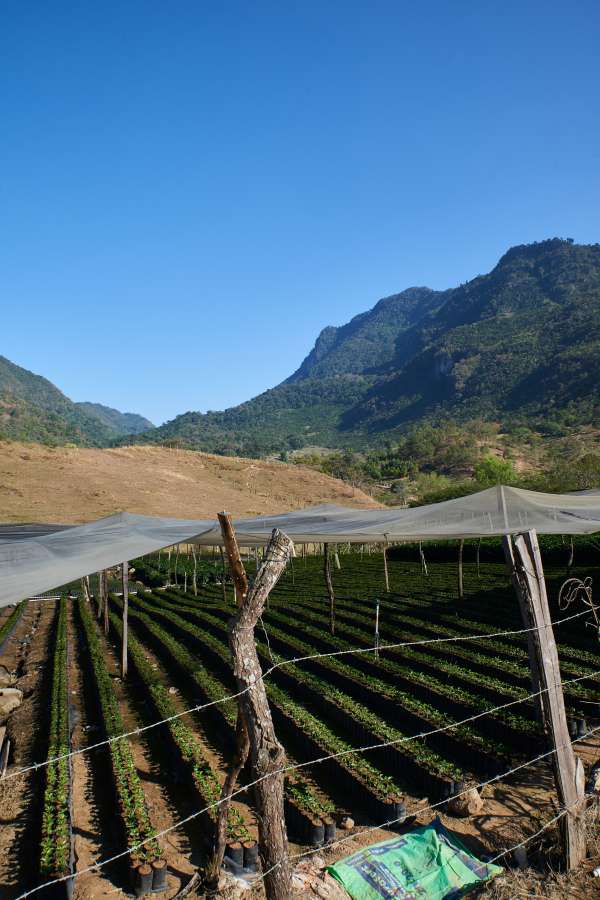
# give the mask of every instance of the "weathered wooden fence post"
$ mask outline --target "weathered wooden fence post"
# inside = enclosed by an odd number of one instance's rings
[[[121,670],[123,679],[127,676],[128,666],[128,590],[129,564],[127,561],[122,563],[122,588],[123,600],[122,623],[122,649]]]
[[[327,591],[329,599],[330,611],[330,631],[333,636],[335,633],[335,596],[333,588],[331,573],[331,565],[328,542],[323,544],[324,568],[324,574]]]
[[[230,795],[249,752],[251,761],[259,825],[259,849],[263,868],[266,873],[264,879],[267,900],[289,900],[292,894],[291,877],[284,812],[284,778],[285,752],[276,737],[255,644],[254,628],[263,611],[267,597],[282,573],[293,550],[292,541],[278,530],[274,530],[261,566],[249,590],[246,575],[229,515],[221,513],[219,519],[235,587],[238,610],[230,625],[229,640],[238,690],[245,692],[240,696],[236,735],[236,757],[223,787],[222,798]],[[228,801],[219,807],[214,856],[209,870],[213,880],[218,880],[225,842]]]
[[[584,802],[584,774],[582,762],[575,756],[568,730],[558,656],[549,607],[539,545],[536,530],[531,530],[514,536],[514,540],[507,534],[503,539],[504,552],[518,598],[525,627],[534,629],[528,633],[528,641],[532,681],[539,691],[538,703],[542,722],[552,750],[552,761],[559,802],[565,813],[559,821],[563,837],[566,870],[573,869],[586,858],[585,826],[582,815]]]

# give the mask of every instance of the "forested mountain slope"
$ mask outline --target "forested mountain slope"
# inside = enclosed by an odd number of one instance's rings
[[[499,421],[526,421],[531,425],[554,429],[592,422],[599,418],[600,332],[600,245],[578,245],[558,238],[510,249],[491,272],[445,292],[415,287],[379,301],[374,308],[338,328],[325,328],[299,369],[282,384],[245,403],[222,412],[186,413],[137,440],[161,441],[220,452],[261,453],[312,444],[361,446],[378,442],[419,421],[482,418]]]
[[[79,402],[75,405],[85,413],[96,418],[116,433],[120,435],[125,435],[142,433],[154,428],[153,423],[141,415],[133,413],[124,413],[112,408],[98,403],[86,402]]]
[[[123,414],[95,404],[79,404],[72,401],[48,380],[27,370],[0,355],[0,438],[18,440],[29,440],[52,444],[73,443],[79,445],[104,446],[109,444],[121,435],[127,434],[126,426],[131,425],[136,432],[149,429],[153,425],[147,420],[132,414]]]

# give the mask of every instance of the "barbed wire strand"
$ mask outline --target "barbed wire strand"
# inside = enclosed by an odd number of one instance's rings
[[[346,836],[328,844],[327,849],[346,843],[364,835],[390,826],[402,823],[407,816],[418,815],[447,805],[449,799],[453,800],[469,794],[473,790],[480,790],[551,756],[560,750],[584,740],[600,731],[599,725],[570,742],[559,746],[513,768],[478,784],[470,786],[448,798],[429,805],[416,807],[400,816],[376,825],[366,827],[359,832]],[[289,860],[297,860],[321,852],[323,848],[317,847],[307,851],[290,855]],[[283,863],[278,863],[262,874],[263,878]],[[510,851],[503,851],[503,855]],[[533,839],[534,835],[527,839]]]
[[[487,635],[471,635],[429,639],[368,647],[327,652],[279,660],[261,674],[259,679],[263,681],[275,671],[281,668],[316,659],[334,657],[342,655],[357,654],[435,643],[441,643],[526,633],[552,627],[589,613],[588,609],[564,619],[516,631],[503,632]],[[112,744],[120,740],[138,735],[187,715],[193,714],[216,705],[238,699],[251,689],[252,685],[236,693],[189,708],[171,716],[64,754],[27,766],[5,775],[3,782],[46,767],[51,764]],[[509,706],[523,702],[538,696],[539,691],[502,706],[491,709],[474,717],[478,718]],[[600,674],[600,670],[582,677],[592,678]],[[572,682],[566,681],[560,684],[567,684]]]
[[[52,885],[70,880],[99,869],[127,856],[142,848],[145,844],[159,839],[169,834],[203,814],[240,795],[268,778],[309,765],[316,764],[330,758],[334,758],[338,755],[332,755],[305,763],[291,765],[268,773],[237,789],[227,796],[216,801],[203,808],[192,813],[178,822],[146,838],[137,844],[124,850],[104,860],[99,861],[77,872],[68,874],[41,884],[18,896],[15,900],[23,900],[39,891]],[[564,744],[515,767],[476,786],[478,789],[507,777],[555,753],[570,744]],[[426,807],[415,810],[420,813],[447,803],[447,799]],[[373,830],[397,823],[400,819],[394,819],[379,825],[367,830]],[[599,727],[570,742],[571,746],[575,743],[598,731]],[[467,794],[473,787],[469,787],[454,796],[458,797]],[[263,879],[274,867],[262,874]],[[361,752],[359,748],[352,752]],[[387,746],[387,744],[374,746]]]

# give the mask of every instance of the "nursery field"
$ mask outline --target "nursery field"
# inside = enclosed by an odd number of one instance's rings
[[[123,680],[119,668],[123,602],[116,577],[110,581],[109,635],[104,634],[94,601],[86,602],[75,584],[58,600],[28,602],[0,619],[0,664],[14,673],[26,699],[7,722],[13,745],[8,776],[21,767],[170,719],[168,723],[0,782],[4,825],[0,851],[0,898],[11,898],[51,877],[82,869],[146,840],[136,858],[121,857],[99,871],[85,873],[75,881],[75,896],[90,898],[130,889],[132,865],[146,874],[146,888],[164,889],[164,897],[174,897],[204,860],[212,838],[214,808],[170,831],[177,822],[216,802],[233,746],[237,701],[215,702],[236,691],[227,642],[227,625],[233,611],[233,587],[218,555],[163,554],[132,562],[129,607],[129,673]],[[532,701],[525,699],[531,692],[526,634],[495,635],[522,628],[516,599],[502,563],[485,560],[476,565],[472,548],[465,553],[463,599],[458,600],[456,562],[451,559],[428,560],[426,573],[417,555],[389,553],[389,593],[385,589],[382,554],[338,549],[332,571],[336,602],[336,635],[330,634],[322,555],[297,556],[287,567],[255,632],[262,671],[272,669],[264,680],[277,732],[292,766],[285,783],[285,814],[294,852],[332,841],[344,815],[353,818],[356,827],[385,824],[412,814],[424,823],[446,809],[426,810],[471,783],[480,783],[544,752],[545,746]],[[513,778],[515,795],[500,780],[489,793],[488,820],[457,824],[482,853],[509,847],[509,836],[531,833],[553,810],[548,766],[536,774],[536,784]],[[556,627],[569,723],[574,737],[600,722],[600,658],[596,633],[576,619]],[[250,792],[238,795],[229,812],[228,857],[251,868],[256,858],[256,825]],[[556,621],[581,610],[560,611],[557,602],[566,567],[546,566],[552,617]],[[344,653],[374,647],[377,606],[380,651]],[[535,795],[544,806],[533,817],[528,802]],[[573,574],[595,578],[597,569],[588,565]],[[196,706],[207,707],[182,717],[177,714]],[[593,739],[580,745],[593,755]],[[256,562],[250,557],[245,563],[251,575]]]

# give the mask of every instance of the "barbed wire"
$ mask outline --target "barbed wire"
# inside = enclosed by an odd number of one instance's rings
[[[285,766],[280,769],[270,772],[231,792],[227,797],[223,797],[184,818],[146,838],[133,846],[121,851],[106,859],[98,861],[83,869],[45,882],[19,895],[14,900],[23,900],[44,889],[86,875],[140,850],[146,844],[166,836],[199,816],[244,793],[267,779],[299,767],[297,766]],[[600,730],[599,726],[574,740],[556,747],[504,772],[474,786],[478,790],[528,767],[565,748],[585,739]],[[360,833],[363,834],[399,823],[408,814],[404,813],[402,817],[391,819],[378,825],[371,826]],[[419,807],[413,811],[420,814],[447,804],[447,798],[425,807]],[[321,847],[298,854],[294,854],[286,859],[298,859],[320,851]],[[261,874],[260,879],[264,878],[284,862],[279,862]],[[356,833],[334,842],[330,846],[341,844],[356,837]],[[474,790],[472,786],[454,795],[455,798],[463,796]],[[533,840],[534,834],[527,840]]]
[[[263,681],[278,669],[315,659],[335,657],[343,655],[374,653],[386,650],[425,645],[435,643],[443,643],[528,633],[559,625],[587,614],[587,609],[571,616],[541,625],[513,631],[508,631],[491,634],[453,636],[387,644],[365,648],[357,648],[319,653],[279,660],[262,673],[259,680]],[[229,701],[237,699],[256,686],[251,685],[238,692],[190,708],[160,720],[86,746],[19,769],[4,776],[4,782],[44,768],[53,763],[94,750],[126,738],[133,737],[180,718]],[[536,692],[499,707],[493,708],[474,717],[476,718],[531,699],[541,692]],[[581,677],[585,679],[600,676],[600,670]],[[560,684],[569,684],[569,680]]]

